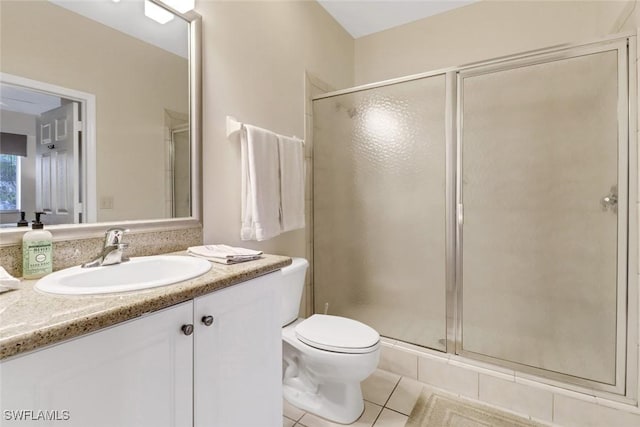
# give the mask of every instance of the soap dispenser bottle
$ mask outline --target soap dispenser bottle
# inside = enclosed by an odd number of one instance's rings
[[[44,226],[40,220],[40,216],[45,212],[36,212],[31,231],[26,232],[23,236],[22,244],[23,256],[23,279],[38,279],[52,272],[52,235],[49,231],[44,230]]]
[[[20,212],[21,218],[17,223],[17,226],[20,227],[26,227],[28,226],[28,222],[25,218],[25,212],[23,211]]]

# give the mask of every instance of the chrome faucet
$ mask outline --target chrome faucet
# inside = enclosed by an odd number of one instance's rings
[[[122,243],[122,240],[124,233],[130,231],[126,229],[115,227],[107,230],[105,234],[104,246],[97,258],[89,262],[82,264],[82,268],[113,265],[128,261],[130,259],[124,254],[124,250],[129,246],[128,243]]]

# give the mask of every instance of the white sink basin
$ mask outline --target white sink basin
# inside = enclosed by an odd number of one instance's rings
[[[130,261],[119,264],[99,267],[83,268],[79,266],[69,268],[55,272],[44,277],[37,282],[35,288],[48,293],[83,295],[122,292],[152,288],[176,283],[197,277],[209,271],[212,264],[206,260],[189,256],[174,256],[160,255],[154,256],[131,258]]]

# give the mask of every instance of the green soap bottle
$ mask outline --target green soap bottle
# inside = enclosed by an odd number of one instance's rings
[[[32,230],[25,233],[22,240],[23,262],[23,279],[38,279],[52,272],[52,234],[48,231],[43,229],[44,225],[40,221],[40,215],[45,214],[42,212],[35,212],[36,219],[33,221]]]

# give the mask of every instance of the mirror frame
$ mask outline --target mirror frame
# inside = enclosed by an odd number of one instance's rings
[[[191,216],[179,218],[104,222],[77,224],[63,224],[46,226],[47,230],[52,231],[54,241],[74,240],[99,237],[103,236],[106,229],[116,226],[122,226],[130,230],[132,234],[157,232],[202,227],[202,17],[194,11],[180,13],[158,0],[150,0],[154,3],[168,10],[189,23],[189,116],[191,157]],[[22,244],[22,235],[32,228],[17,228],[0,230],[0,247],[13,246]]]

